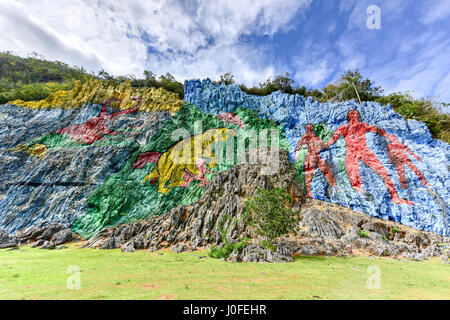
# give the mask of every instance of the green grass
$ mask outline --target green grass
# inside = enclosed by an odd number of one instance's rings
[[[450,266],[442,264],[436,259],[424,262],[409,262],[380,258],[371,259],[362,257],[347,258],[297,257],[294,263],[284,264],[269,264],[253,263],[241,264],[225,262],[207,257],[199,260],[198,256],[207,256],[207,252],[201,252],[174,254],[165,250],[162,255],[140,251],[133,253],[123,253],[119,250],[109,250],[79,249],[79,244],[73,244],[64,250],[44,250],[25,247],[15,251],[0,250],[0,298],[5,299],[450,299]],[[73,264],[81,269],[81,290],[69,290],[66,285],[68,277],[67,268]],[[366,285],[369,274],[365,271],[372,265],[379,266],[381,273],[381,288],[377,290],[369,290]]]

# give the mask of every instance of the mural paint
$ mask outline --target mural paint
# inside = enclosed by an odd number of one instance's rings
[[[299,176],[304,177],[308,195],[314,198],[335,203],[385,219],[389,219],[420,229],[450,235],[449,224],[450,176],[447,156],[450,152],[450,146],[442,141],[433,140],[425,125],[415,121],[405,121],[389,107],[373,103],[358,104],[354,102],[320,104],[312,100],[277,92],[265,97],[247,95],[237,86],[213,85],[209,80],[185,82],[185,103],[166,92],[151,90],[137,94],[131,87],[92,83],[92,89],[85,85],[72,92],[59,93],[43,101],[21,107],[6,104],[0,108],[0,144],[3,149],[22,152],[5,152],[0,155],[3,174],[2,181],[10,181],[0,188],[0,228],[13,232],[34,226],[61,222],[83,236],[89,237],[102,228],[146,218],[163,213],[180,204],[189,205],[203,195],[203,188],[214,175],[237,164],[238,158],[235,135],[275,128],[279,134],[280,148],[289,150],[291,159],[299,169]],[[212,151],[214,146],[227,144],[234,138],[233,162],[221,163]],[[103,106],[84,103],[101,98],[105,101],[110,98],[122,99],[118,112],[107,112],[108,100]],[[186,134],[176,142],[171,135],[182,127]],[[132,99],[140,95],[142,103],[132,107]],[[256,147],[246,143],[245,150]],[[202,131],[194,127],[200,121]]]
[[[221,171],[231,169],[237,162],[237,140],[235,136],[248,130],[277,129],[284,148],[289,148],[280,130],[273,121],[262,119],[253,111],[243,108],[236,110],[234,119],[241,119],[244,129],[237,123],[224,122],[213,114],[204,113],[192,104],[186,104],[183,108],[163,123],[147,143],[136,150],[119,172],[108,177],[104,183],[95,190],[89,199],[90,209],[81,217],[74,222],[73,227],[74,231],[88,237],[102,228],[161,214],[180,204],[188,205],[201,197],[203,193],[203,188],[214,175]],[[225,151],[227,142],[232,139],[234,143],[234,163],[223,163],[217,159],[216,149]],[[181,128],[189,135],[174,143],[172,134]],[[200,124],[203,129],[203,133],[196,134],[196,124]]]
[[[346,144],[346,165],[349,178],[353,188],[359,192],[364,194],[367,192],[362,189],[362,183],[360,173],[359,161],[364,163],[378,174],[383,180],[391,197],[392,202],[396,204],[406,204],[413,205],[414,203],[399,197],[393,182],[388,172],[373,152],[367,147],[366,136],[366,132],[372,132],[385,137],[389,136],[384,130],[359,121],[359,112],[355,110],[348,111],[348,123],[339,127],[328,143],[324,144],[324,147],[327,148],[335,143],[340,137],[344,137]]]
[[[405,120],[390,107],[371,102],[358,103],[354,101],[339,103],[319,103],[311,98],[275,92],[268,96],[253,96],[242,92],[237,85],[215,85],[207,79],[202,81],[194,80],[185,82],[185,100],[196,105],[205,112],[217,115],[225,113],[233,113],[239,108],[246,108],[256,111],[259,117],[275,121],[282,129],[283,135],[289,143],[291,161],[295,162],[300,178],[304,177],[308,195],[314,198],[337,204],[381,218],[395,221],[422,230],[432,231],[445,235],[450,235],[450,182],[449,162],[450,146],[445,142],[433,139],[425,124],[412,120]],[[335,135],[331,139],[315,136],[308,124],[314,127],[323,126]],[[411,152],[393,142],[394,137]],[[408,159],[406,152],[410,154],[416,159]],[[421,161],[412,155],[419,154]],[[405,165],[411,170],[404,170]]]
[[[319,154],[319,151],[324,148],[323,146],[323,141],[315,135],[313,131],[314,129],[313,125],[309,124],[305,126],[306,134],[302,136],[296,147],[296,153],[295,160],[298,161],[299,159],[299,152],[303,146],[307,146],[306,147],[307,152],[303,162],[303,168],[304,172],[306,189],[307,193],[307,197],[312,198],[311,190],[311,186],[314,174],[315,167],[316,168],[320,169],[327,179],[330,184],[334,187],[337,188],[335,179],[331,170],[328,166],[322,159]]]
[[[76,80],[74,88],[68,91],[58,91],[52,94],[43,100],[37,101],[29,101],[25,102],[20,100],[12,101],[11,104],[27,108],[36,109],[76,109],[81,107],[85,104],[100,104],[113,97],[117,99],[121,99],[121,103],[117,106],[119,110],[128,109],[133,97],[140,97],[142,101],[140,111],[152,112],[167,111],[172,115],[178,111],[183,106],[184,102],[180,99],[176,93],[169,92],[161,88],[135,88],[131,86],[131,82],[127,81],[119,84],[112,82],[97,80],[90,80],[84,83]]]
[[[395,135],[389,135],[389,140],[390,142],[387,146],[388,155],[389,155],[390,164],[395,164],[401,184],[402,188],[405,189],[408,187],[404,168],[405,165],[409,167],[419,178],[423,185],[427,187],[432,187],[427,182],[423,175],[417,167],[410,160],[405,152],[406,151],[412,155],[416,159],[422,163],[422,159],[415,154],[405,145],[399,142]]]
[[[136,107],[108,114],[107,109],[112,102],[121,102],[121,99],[110,99],[103,104],[102,109],[98,115],[89,119],[85,122],[80,124],[74,124],[51,133],[25,144],[21,144],[9,150],[13,152],[25,152],[31,156],[35,156],[42,159],[49,148],[76,146],[79,145],[90,145],[97,141],[103,140],[105,136],[115,136],[121,134],[121,132],[113,130],[107,127],[105,123],[121,115],[136,113],[139,109],[142,102],[140,98],[135,97],[130,100],[138,101],[138,105]],[[150,117],[147,121],[144,122],[144,125],[134,129],[136,130],[140,130],[151,120],[155,119],[154,117]]]
[[[220,142],[224,142],[231,136],[236,136],[236,131],[225,128],[220,128],[216,129],[208,129],[205,133],[191,137],[186,138],[172,146],[165,152],[161,156],[157,161],[154,170],[144,178],[143,183],[148,180],[153,181],[158,180],[158,192],[165,194],[172,190],[168,188],[173,188],[181,186],[187,187],[191,181],[196,180],[201,181],[201,185],[208,183],[204,175],[206,172],[205,157],[209,162],[211,168],[217,166],[217,159],[213,151],[210,150],[213,143]],[[166,185],[170,180],[170,183],[167,189]]]

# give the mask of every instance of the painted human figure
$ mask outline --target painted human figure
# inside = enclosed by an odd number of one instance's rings
[[[362,183],[359,170],[359,161],[363,162],[378,174],[383,180],[391,196],[392,201],[396,204],[408,204],[413,205],[414,203],[408,200],[400,198],[398,195],[393,182],[387,171],[373,152],[368,147],[366,141],[366,132],[373,132],[388,138],[389,135],[383,130],[374,126],[359,121],[359,111],[353,110],[348,112],[348,123],[338,128],[328,143],[324,144],[323,147],[328,147],[335,143],[339,138],[343,136],[346,142],[346,163],[349,179],[354,189],[361,193],[365,193],[362,189]]]
[[[423,161],[416,155],[405,145],[398,141],[395,135],[389,135],[389,140],[390,142],[387,146],[388,155],[390,160],[390,164],[395,164],[399,177],[403,189],[407,189],[407,183],[405,175],[405,170],[404,165],[408,166],[419,178],[424,186],[430,186],[420,171],[411,161],[405,151],[409,153],[416,159],[421,162]]]
[[[304,166],[305,181],[307,192],[307,197],[312,198],[311,190],[311,186],[315,168],[319,168],[322,172],[331,185],[337,189],[336,183],[333,175],[330,169],[324,161],[320,158],[319,152],[321,149],[320,145],[324,142],[314,134],[312,125],[309,124],[305,126],[306,134],[302,136],[297,145],[296,150],[295,160],[298,161],[298,153],[304,144],[307,148],[307,153],[305,157]]]
[[[140,107],[141,103],[140,98],[131,98],[135,101],[138,101],[138,105],[136,107],[129,109],[109,114],[107,112],[107,108],[109,104],[115,101],[122,101],[119,99],[111,99],[104,103],[101,111],[99,115],[95,117],[89,119],[86,123],[71,125],[65,128],[60,129],[55,132],[57,134],[66,134],[75,141],[85,144],[91,144],[103,138],[104,135],[117,135],[121,132],[110,130],[104,123],[120,115],[134,113],[138,111]]]

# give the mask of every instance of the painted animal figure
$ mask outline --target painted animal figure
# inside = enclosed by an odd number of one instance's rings
[[[66,134],[73,140],[85,144],[91,144],[103,138],[104,135],[118,135],[119,132],[109,129],[105,124],[105,122],[120,115],[128,114],[137,112],[141,106],[141,102],[140,98],[132,98],[133,101],[138,101],[138,105],[133,108],[109,114],[107,112],[107,108],[109,104],[115,101],[121,101],[121,99],[111,99],[104,103],[101,111],[99,115],[95,117],[91,118],[85,123],[72,125],[65,128],[60,129],[55,132],[57,134]]]
[[[152,181],[158,180],[158,192],[165,194],[172,190],[169,188],[179,187],[184,183],[183,178],[187,170],[195,176],[200,174],[198,166],[199,164],[198,158],[209,159],[209,167],[215,167],[217,163],[217,159],[215,155],[211,150],[213,143],[226,141],[229,137],[237,135],[235,130],[224,128],[210,129],[199,135],[188,137],[173,145],[165,152],[159,158],[153,171],[144,178],[143,183],[149,180]],[[166,185],[170,180],[170,184],[167,187]]]

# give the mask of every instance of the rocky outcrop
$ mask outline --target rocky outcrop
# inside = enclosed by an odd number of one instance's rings
[[[311,189],[313,198],[336,204],[380,218],[397,222],[420,230],[431,231],[450,237],[450,168],[449,163],[450,145],[442,141],[433,139],[425,124],[414,120],[405,120],[390,107],[371,102],[364,102],[360,105],[354,101],[339,103],[322,103],[297,95],[284,94],[279,91],[263,97],[250,95],[242,92],[238,85],[213,85],[210,79],[202,80],[185,81],[185,100],[196,105],[205,112],[215,114],[234,112],[243,108],[255,110],[261,118],[276,121],[282,128],[290,147],[290,159],[294,162],[296,149],[300,139],[305,133],[305,125],[312,124],[315,129],[314,135],[327,142],[336,130],[348,124],[348,111],[358,110],[361,122],[372,127],[367,133],[361,134],[360,138],[347,141],[342,137],[328,149],[320,150],[320,156],[335,178],[337,187],[332,189],[326,175],[316,167]],[[351,145],[356,151],[353,158],[360,157],[361,161],[355,165],[351,163],[353,177],[360,174],[362,182],[361,193],[352,186],[348,172],[350,160],[346,160],[347,144],[357,140],[359,145]],[[395,152],[405,168],[405,179],[399,176],[398,168],[390,160],[387,149],[393,150],[395,146],[401,146],[391,136],[388,140],[386,134],[397,137],[402,144],[419,157],[420,161],[403,148],[404,154]],[[393,203],[387,187],[391,178],[399,197],[411,201],[414,205]],[[301,151],[299,160],[296,164],[301,174],[304,168],[303,157],[307,151]],[[408,156],[411,162],[423,176],[423,180],[407,166]],[[373,164],[375,155],[387,172]],[[378,170],[370,169],[368,163]],[[373,152],[373,157],[366,156]],[[429,185],[424,185],[425,179]]]
[[[181,252],[211,245],[223,245],[224,241],[222,234],[224,230],[226,239],[231,243],[236,242],[246,237],[255,237],[255,234],[244,221],[243,215],[244,203],[247,197],[254,195],[258,188],[270,189],[276,187],[291,191],[296,200],[294,206],[298,208],[301,206],[303,190],[296,177],[295,169],[289,161],[287,152],[279,149],[279,170],[272,172],[263,170],[264,164],[240,164],[229,170],[218,173],[208,184],[205,188],[203,196],[197,201],[187,206],[177,206],[164,215],[151,217],[151,218],[102,230],[84,244],[85,247],[108,249],[122,247],[123,251],[131,251],[135,249],[149,249],[153,251],[167,247],[173,247],[173,252]]]
[[[97,80],[90,80],[84,83],[76,81],[74,88],[68,91],[58,91],[49,95],[46,99],[39,101],[29,101],[25,102],[20,100],[12,101],[12,104],[28,108],[35,109],[51,108],[68,109],[80,108],[85,104],[101,104],[105,101],[112,98],[118,98],[123,99],[117,107],[119,109],[129,109],[133,97],[140,97],[143,103],[140,110],[150,112],[167,111],[173,114],[183,106],[183,102],[176,93],[170,92],[160,88],[136,88],[132,87],[130,82],[124,82],[119,84]]]
[[[225,231],[226,240],[230,243],[235,243],[247,237],[254,239],[239,251],[233,251],[228,260],[235,262],[291,262],[294,255],[313,256],[346,256],[356,254],[375,256],[387,256],[406,259],[423,260],[429,257],[447,257],[446,251],[450,244],[450,239],[431,232],[419,231],[394,222],[380,219],[336,205],[316,200],[309,200],[302,206],[302,187],[296,178],[293,166],[289,163],[286,152],[281,150],[280,172],[273,175],[264,176],[260,175],[261,165],[250,165],[242,164],[220,173],[211,180],[201,198],[189,206],[179,206],[160,216],[155,216],[148,219],[104,229],[86,242],[83,247],[107,249],[120,248],[126,252],[133,252],[140,249],[147,249],[151,252],[164,248],[169,248],[176,253],[209,247],[213,245],[221,247],[225,244],[221,232]],[[293,208],[300,214],[299,230],[297,234],[278,239],[274,249],[263,247],[261,240],[253,229],[246,224],[242,215],[245,199],[253,194],[260,187],[266,188],[281,187],[292,192],[298,199]]]
[[[313,200],[303,206],[301,212],[300,232],[295,236],[280,239],[279,246],[288,248],[292,255],[322,255],[331,256],[336,255],[345,256],[353,254],[407,258],[415,260],[423,260],[429,257],[441,257],[446,255],[447,250],[450,246],[450,238],[438,235],[434,233],[419,231],[394,222],[379,219],[336,205],[329,204],[321,201]]]
[[[51,225],[40,227],[36,226],[24,232],[20,232],[15,235],[11,236],[6,232],[0,229],[0,248],[8,248],[26,245],[31,245],[31,247],[39,247],[42,249],[53,249],[61,244],[82,240],[82,238],[76,234],[70,229],[65,228],[65,226],[61,224],[51,224]]]
[[[405,248],[388,246],[386,250],[394,254],[407,252],[420,254],[428,248],[427,256],[441,251],[435,246],[416,244],[418,250],[404,239],[390,239],[390,234],[382,227],[387,220],[419,229],[450,236],[449,145],[432,139],[424,123],[404,120],[388,106],[371,103],[358,104],[353,101],[321,104],[305,98],[276,92],[266,97],[251,96],[242,92],[238,86],[213,85],[209,80],[185,82],[186,103],[162,89],[136,89],[125,83],[120,85],[96,81],[78,85],[70,92],[57,92],[44,101],[1,105],[0,110],[0,222],[2,244],[11,246],[20,232],[25,233],[35,227],[42,229],[52,224],[60,224],[85,238],[95,237],[85,245],[106,248],[122,248],[125,252],[146,248],[150,250],[173,246],[174,253],[223,243],[221,228],[225,228],[228,241],[236,241],[252,232],[242,221],[243,201],[261,186],[271,187],[280,186],[301,199],[300,187],[307,172],[306,187],[310,186],[313,198],[342,206],[383,220],[366,226],[358,221],[349,224],[353,232],[346,230],[347,220],[324,209],[303,212],[304,234],[279,252],[297,254],[345,254],[349,247],[377,253],[385,250],[385,237],[393,244],[397,241]],[[239,137],[258,137],[242,147],[247,151],[260,147],[264,140],[278,141],[274,148],[283,149],[281,170],[263,170],[263,165],[239,164]],[[173,166],[170,150],[176,146],[193,146],[202,140],[201,154],[194,152],[188,163]],[[209,152],[214,143],[215,147],[235,146],[230,163]],[[358,116],[355,136],[348,137],[349,110]],[[388,150],[396,163],[401,162],[406,169],[404,180],[401,167],[389,162]],[[41,246],[52,247],[51,239],[39,239]],[[217,138],[216,132],[228,132],[227,137]],[[135,96],[141,97],[142,106],[136,107]],[[370,237],[355,237],[361,231],[369,233]],[[305,135],[305,124],[311,124],[309,134]],[[107,99],[113,107],[101,106]],[[121,98],[122,102],[111,102],[110,98]],[[257,252],[258,246],[243,252]],[[217,139],[205,142],[204,136]],[[66,232],[56,237],[64,240]],[[335,244],[323,239],[334,239]],[[402,154],[400,148],[411,156]]]

